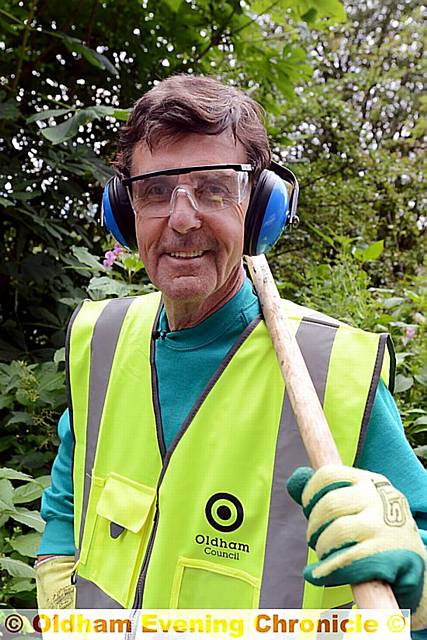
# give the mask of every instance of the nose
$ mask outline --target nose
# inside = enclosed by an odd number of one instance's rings
[[[171,199],[170,208],[170,213],[168,222],[168,226],[180,234],[184,234],[193,229],[201,227],[202,222],[198,214],[197,206],[191,194],[186,189],[179,187],[181,188],[177,188]]]

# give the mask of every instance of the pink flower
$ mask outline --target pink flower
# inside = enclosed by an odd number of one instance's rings
[[[124,250],[122,246],[117,242],[116,242],[113,249],[113,253],[117,256],[124,252]]]
[[[117,242],[116,242],[112,250],[108,250],[105,254],[103,262],[103,266],[108,268],[113,266],[114,263],[116,259],[120,254],[124,252],[124,250],[122,246]]]
[[[407,340],[411,340],[415,337],[416,333],[416,328],[414,327],[407,327],[406,330],[406,336]]]
[[[409,341],[414,339],[416,335],[416,327],[410,326],[408,326],[402,339],[403,344],[406,345]]]
[[[116,258],[116,254],[112,251],[107,251],[105,254],[105,258],[103,261],[103,266],[106,267],[112,267]]]

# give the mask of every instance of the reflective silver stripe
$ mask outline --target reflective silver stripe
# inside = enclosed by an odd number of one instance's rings
[[[76,574],[76,609],[123,609],[123,607],[116,601],[110,597],[93,583]]]
[[[129,307],[136,298],[117,298],[108,302],[95,324],[91,342],[91,354],[89,384],[88,415],[86,437],[84,487],[79,538],[79,547],[76,554],[77,559],[79,557],[85,523],[91,483],[91,475],[94,463],[104,403],[115,352],[122,325]],[[77,599],[81,602],[83,608],[95,608],[100,598],[97,594],[100,590],[92,583],[76,576]],[[89,584],[93,586],[93,599],[90,593]]]
[[[297,466],[310,466],[303,445],[287,393],[285,393],[276,449],[269,517],[260,600],[260,608],[301,608],[304,588],[303,572],[307,559],[306,529],[307,523],[301,508],[288,496],[285,483]],[[338,326],[333,326],[317,322],[311,319],[303,319],[297,331],[296,336],[319,398],[323,405],[330,357],[333,344]]]

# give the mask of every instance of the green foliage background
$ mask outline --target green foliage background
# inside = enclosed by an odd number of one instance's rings
[[[3,249],[0,267],[0,426],[0,606],[34,606],[34,560],[43,525],[38,509],[57,445],[56,423],[65,406],[63,348],[67,320],[80,299],[144,293],[151,289],[142,264],[134,254],[118,252],[113,267],[103,266],[104,255],[115,243],[98,225],[100,198],[114,152],[115,135],[135,99],[164,77],[177,72],[212,74],[247,91],[265,106],[269,133],[276,158],[290,164],[301,183],[300,228],[280,240],[270,260],[283,295],[370,330],[391,332],[398,353],[397,398],[408,437],[422,460],[427,452],[426,285],[423,263],[426,218],[422,208],[424,104],[421,97],[423,39],[421,6],[413,0],[360,1],[318,0],[132,0],[30,1],[3,0],[0,6],[0,202]]]

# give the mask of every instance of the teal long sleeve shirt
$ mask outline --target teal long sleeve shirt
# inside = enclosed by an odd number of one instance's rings
[[[248,278],[238,293],[222,307],[197,326],[177,331],[170,331],[164,309],[159,319],[160,336],[156,344],[155,364],[157,370],[160,407],[165,445],[167,449],[194,403],[228,351],[248,324],[260,313],[259,301]],[[373,406],[358,466],[387,476],[391,483],[406,495],[424,541],[427,547],[427,474],[413,452],[406,439],[400,417],[393,399],[384,383],[380,381]],[[61,416],[58,427],[60,445],[52,470],[51,486],[43,493],[41,514],[46,523],[38,554],[73,555],[75,551],[73,528],[73,489],[71,468],[73,443],[68,411]]]

